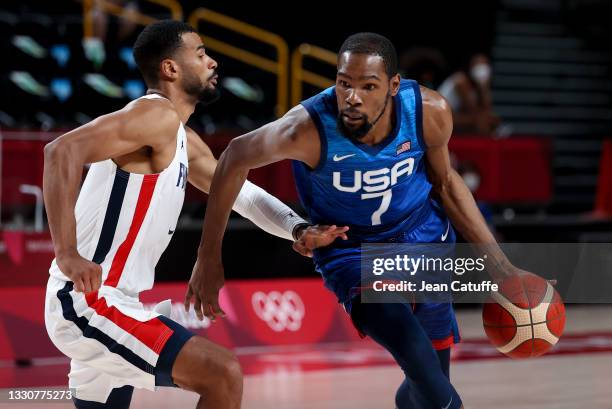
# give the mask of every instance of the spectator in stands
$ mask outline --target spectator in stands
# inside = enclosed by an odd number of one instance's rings
[[[456,133],[465,133],[488,134],[493,133],[500,123],[500,118],[492,111],[491,92],[490,88],[492,72],[489,60],[484,54],[476,54],[470,57],[467,67],[452,74],[438,87],[438,92],[445,97],[453,110],[454,118],[454,129]]]
[[[100,69],[106,59],[106,51],[104,45],[106,41],[109,22],[109,18],[108,14],[100,5],[96,0],[93,10],[93,37],[88,37],[83,39],[83,46],[86,58],[92,62],[97,69]],[[138,12],[138,4],[137,0],[105,0],[111,3],[123,7],[124,11],[122,16],[119,19],[119,25],[117,37],[120,42],[128,38],[134,31],[136,27],[135,23],[127,17],[131,14]]]
[[[470,191],[474,196],[478,207],[482,214],[492,234],[500,241],[502,238],[497,231],[493,222],[493,209],[489,203],[478,198],[476,192],[481,184],[481,175],[476,165],[470,161],[460,161],[455,154],[451,152],[450,155],[451,165],[459,174],[463,178],[464,182]],[[457,242],[465,242],[464,238],[460,237]]]

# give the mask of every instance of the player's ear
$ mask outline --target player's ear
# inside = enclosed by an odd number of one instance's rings
[[[171,80],[175,80],[178,75],[178,65],[174,60],[170,59],[165,59],[161,61],[160,65],[161,77]]]
[[[401,78],[399,74],[396,74],[390,78],[390,87],[391,95],[394,96],[399,92],[400,82],[401,82]]]

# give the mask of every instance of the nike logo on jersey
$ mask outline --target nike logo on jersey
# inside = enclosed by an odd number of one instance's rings
[[[168,232],[169,235],[171,235],[176,231],[174,230],[173,230],[169,229]]]
[[[449,409],[451,404],[452,404],[453,399],[452,395],[450,401],[446,406],[445,406],[441,409]]]
[[[336,162],[341,161],[348,158],[357,155],[355,154],[351,154],[340,156],[339,157],[336,153],[333,157],[333,161]]]
[[[441,241],[444,242],[446,239],[448,235],[450,228],[450,223],[451,222],[447,221],[447,228],[445,232],[441,237]]]

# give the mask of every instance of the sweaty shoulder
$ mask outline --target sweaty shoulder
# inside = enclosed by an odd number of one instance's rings
[[[452,112],[447,100],[437,92],[428,88],[421,86],[423,121],[423,137],[427,147],[434,147],[447,144],[452,133],[453,125]]]
[[[288,112],[281,120],[285,124],[286,130],[285,134],[288,139],[287,143],[289,146],[290,158],[302,161],[312,168],[317,167],[321,154],[321,145],[319,131],[307,109],[302,105],[297,105]]]
[[[145,145],[154,146],[169,143],[174,143],[176,139],[176,134],[180,124],[180,118],[174,107],[170,101],[161,98],[147,99],[142,98],[131,102],[122,110],[123,114],[120,119],[122,128],[129,132],[131,137],[138,138],[144,141]]]
[[[284,127],[287,127],[287,134],[291,136],[292,139],[311,134],[316,133],[317,129],[311,117],[306,108],[302,105],[298,105],[294,107],[283,116],[280,121],[282,122]]]

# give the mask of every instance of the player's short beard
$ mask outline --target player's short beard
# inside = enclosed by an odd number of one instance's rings
[[[387,93],[384,104],[379,115],[378,115],[374,121],[369,122],[367,115],[363,114],[363,124],[356,128],[348,128],[345,124],[343,120],[343,113],[347,111],[339,111],[337,118],[337,128],[341,133],[347,137],[352,138],[359,140],[363,139],[383,115],[385,111],[389,101],[391,97],[391,93]]]
[[[355,139],[360,140],[368,133],[373,126],[373,124],[368,121],[367,115],[363,114],[363,124],[356,128],[348,128],[344,122],[342,112],[339,112],[337,119],[337,129],[346,137]]]
[[[201,104],[205,106],[209,105],[213,103],[219,99],[221,95],[220,90],[216,87],[212,88],[208,88],[206,87],[200,92],[198,96],[198,100]]]
[[[194,97],[198,100],[198,102],[205,106],[209,105],[218,100],[220,96],[220,90],[216,87],[210,87],[203,85],[201,81],[198,77],[194,75],[185,79],[183,86],[185,93]],[[209,78],[209,81],[215,75],[217,74],[216,69]]]

